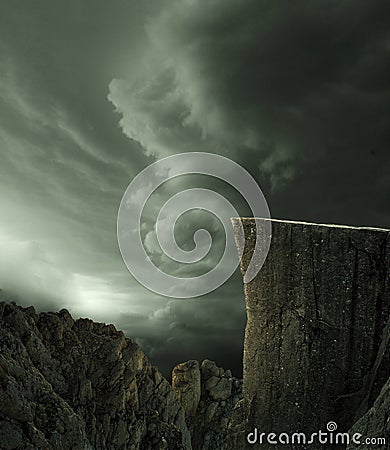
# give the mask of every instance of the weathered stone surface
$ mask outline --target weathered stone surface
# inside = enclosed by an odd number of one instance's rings
[[[356,433],[362,434],[361,442],[363,443],[365,438],[375,439],[376,445],[370,445],[371,448],[380,449],[388,449],[390,445],[390,378],[389,378],[371,409],[362,417],[356,423],[349,432],[350,436]],[[347,448],[349,450],[356,450],[364,448],[364,445],[356,445],[351,443]],[[378,438],[385,439],[385,442],[377,440]]]
[[[201,394],[201,379],[199,366],[199,362],[195,360],[192,360],[179,364],[173,369],[172,378],[172,386],[179,398],[181,404],[185,411],[186,417],[195,415],[199,402]]]
[[[193,393],[200,389],[200,400],[196,395],[197,408],[195,413],[188,415],[187,422],[192,438],[192,445],[194,450],[226,450],[228,443],[228,427],[234,406],[242,397],[242,380],[234,378],[229,370],[225,371],[210,360],[204,360],[199,368],[198,361],[191,361],[177,365],[172,374],[174,388],[186,393],[183,395],[178,393],[186,410],[188,403],[195,404],[192,400],[194,397]]]
[[[113,449],[191,449],[190,436],[185,422],[184,411],[176,395],[169,384],[156,368],[152,366],[138,346],[111,325],[93,322],[87,319],[74,320],[65,309],[57,313],[45,313],[37,314],[33,308],[24,308],[2,302],[0,306],[0,449],[96,450]]]
[[[389,320],[390,297],[389,292],[389,230],[320,225],[272,220],[272,238],[270,251],[263,267],[253,281],[245,285],[247,316],[244,353],[244,401],[236,407],[231,429],[236,439],[231,440],[233,449],[246,448],[244,436],[255,427],[264,432],[315,432],[325,427],[328,421],[336,421],[340,431],[347,431],[352,425],[373,403],[389,375],[389,349],[385,327]],[[256,237],[256,221],[261,231],[264,219],[243,219],[246,243],[241,268],[244,274],[251,258]],[[237,227],[237,220],[232,224]]]
[[[232,379],[230,378],[221,378],[215,385],[209,389],[210,396],[215,400],[217,401],[221,401],[225,400],[231,396],[232,386]]]

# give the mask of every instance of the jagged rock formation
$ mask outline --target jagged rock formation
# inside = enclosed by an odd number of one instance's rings
[[[175,366],[172,375],[172,385],[181,400],[187,416],[187,424],[191,434],[193,448],[199,450],[226,450],[228,443],[228,427],[234,406],[242,399],[242,380],[232,377],[231,371],[218,367],[213,361],[204,360],[201,365],[195,359]]]
[[[179,364],[173,369],[172,376],[172,386],[176,393],[185,412],[186,417],[195,416],[199,403],[201,395],[201,379],[199,367],[199,362],[195,360],[191,360]]]
[[[270,250],[264,265],[256,277],[245,288],[247,311],[247,323],[244,348],[244,400],[236,406],[231,427],[233,449],[247,448],[245,436],[256,427],[263,432],[315,432],[326,427],[329,420],[338,423],[338,430],[346,432],[353,424],[373,403],[389,375],[390,362],[388,340],[388,327],[390,312],[389,253],[390,245],[389,230],[321,225],[272,220],[272,238]],[[245,249],[240,268],[244,274],[251,258],[256,240],[265,228],[265,219],[242,219],[245,236]],[[256,237],[256,223],[261,233]],[[236,228],[239,219],[232,222]]]
[[[12,304],[0,303],[0,448],[6,450],[20,449],[33,450],[135,449],[191,449],[190,437],[185,421],[184,411],[176,395],[169,384],[156,368],[152,366],[138,346],[111,325],[93,322],[87,319],[74,320],[65,309],[57,313],[36,313],[33,307],[23,308]]]
[[[390,378],[389,378],[371,409],[362,417],[358,421],[352,428],[349,433],[351,435],[358,433],[362,435],[361,442],[364,443],[364,439],[368,437],[375,443],[370,445],[371,448],[382,449],[388,449],[390,445]],[[356,445],[351,443],[347,448],[347,450],[357,450],[365,447],[363,445]],[[385,442],[377,440],[379,438],[384,438]]]

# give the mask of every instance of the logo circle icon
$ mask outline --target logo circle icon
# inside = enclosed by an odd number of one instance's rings
[[[336,431],[337,429],[337,424],[338,423],[331,421],[327,423],[327,430],[331,432]]]
[[[245,237],[240,220],[234,236],[231,219],[239,215],[230,202],[217,192],[210,189],[197,188],[185,189],[169,198],[159,211],[154,224],[158,243],[163,254],[174,261],[183,264],[191,264],[201,261],[208,253],[212,245],[212,237],[207,229],[198,229],[193,236],[195,247],[191,250],[185,250],[178,245],[175,238],[175,224],[184,213],[196,209],[208,211],[218,218],[223,225],[225,236],[225,248],[222,256],[216,265],[206,273],[192,277],[181,277],[165,273],[152,262],[145,249],[141,234],[141,216],[147,202],[151,195],[164,183],[179,176],[195,174],[218,178],[231,186],[240,193],[247,203],[255,217],[270,219],[270,212],[265,198],[260,188],[252,176],[239,164],[221,155],[199,152],[191,152],[177,154],[158,160],[145,168],[131,181],[123,196],[119,207],[117,221],[117,237],[122,258],[129,272],[146,288],[160,295],[175,298],[190,298],[202,296],[216,289],[229,279],[236,269],[243,254]],[[256,241],[255,250],[244,277],[244,282],[248,283],[256,276],[267,256],[271,238],[271,221],[265,219],[262,223],[261,236]]]

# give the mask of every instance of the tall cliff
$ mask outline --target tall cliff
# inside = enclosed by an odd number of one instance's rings
[[[257,275],[245,288],[247,319],[244,350],[244,399],[236,408],[232,425],[232,449],[247,448],[245,436],[256,427],[263,433],[300,432],[311,433],[325,428],[328,422],[335,421],[340,431],[347,431],[359,417],[363,415],[372,404],[389,376],[389,364],[388,327],[390,306],[389,259],[389,230],[333,226],[272,220],[272,238],[270,250],[264,265]],[[238,220],[242,220],[245,234],[245,248],[240,268],[245,272],[253,253],[256,239],[261,237],[266,221],[261,219],[237,219],[232,221],[238,235]]]

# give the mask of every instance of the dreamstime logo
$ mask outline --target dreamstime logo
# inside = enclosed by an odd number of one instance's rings
[[[236,269],[239,262],[237,255],[241,258],[243,253],[245,240],[241,221],[237,221],[234,237],[231,218],[240,216],[228,200],[218,193],[210,189],[194,188],[182,190],[171,197],[161,208],[155,220],[154,227],[161,251],[171,260],[184,264],[198,263],[209,253],[212,243],[212,237],[206,229],[200,228],[193,234],[194,248],[188,251],[179,246],[175,238],[175,224],[184,213],[195,209],[208,211],[218,218],[223,226],[225,234],[225,247],[222,257],[214,267],[206,273],[195,277],[179,277],[164,272],[151,261],[145,249],[141,234],[141,217],[146,204],[151,195],[164,183],[176,177],[193,174],[205,175],[221,179],[237,190],[245,200],[250,208],[254,217],[269,219],[270,215],[267,203],[261,190],[251,175],[240,165],[225,157],[208,153],[194,152],[177,154],[160,160],[148,166],[135,177],[126,190],[118,210],[117,233],[119,246],[122,257],[130,273],[145,287],[154,292],[168,297],[181,298],[197,297],[211,292],[227,281]],[[271,237],[271,220],[262,220],[261,225],[256,220],[256,240],[254,252],[244,277],[244,282],[248,283],[254,278],[264,263],[269,249]]]
[[[320,431],[309,434],[303,432],[285,433],[286,432],[279,433],[271,432],[269,433],[261,432],[256,428],[251,432],[247,434],[247,442],[250,444],[268,444],[278,446],[289,445],[289,447],[293,444],[302,446],[303,445],[315,445],[319,444],[324,445],[335,445],[339,446],[343,444],[343,448],[351,443],[359,446],[363,444],[371,446],[386,445],[386,439],[382,437],[364,437],[361,433],[337,432],[337,422],[331,421],[326,424],[326,431],[318,430]]]
[[[331,421],[327,423],[327,430],[331,432],[336,431],[337,429],[337,423],[333,422],[335,421]]]

